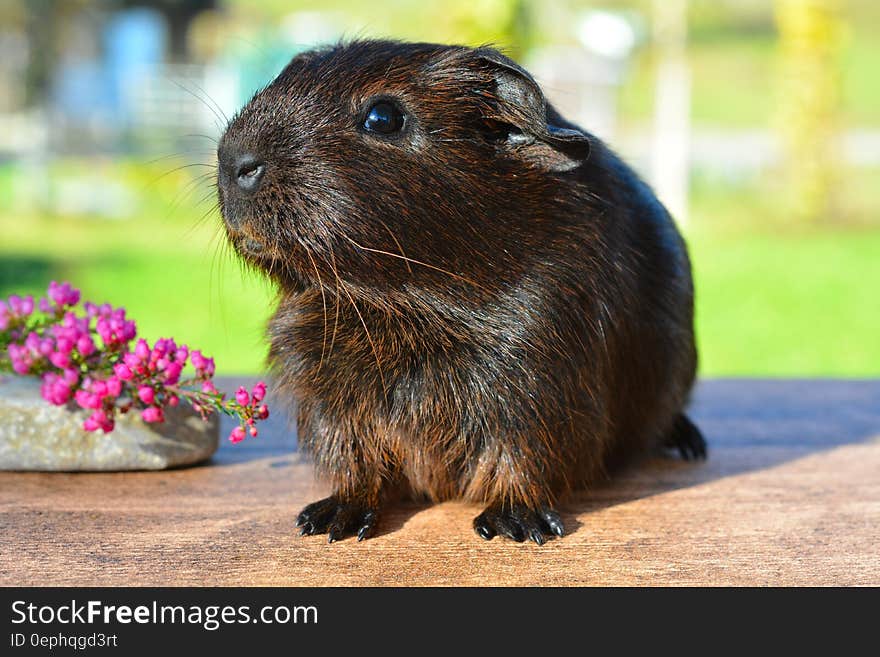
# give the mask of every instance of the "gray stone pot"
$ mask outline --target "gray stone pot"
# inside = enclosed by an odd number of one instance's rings
[[[219,437],[219,422],[216,415],[205,421],[183,404],[177,408],[166,409],[166,421],[158,424],[145,424],[136,412],[118,417],[114,431],[108,434],[84,431],[81,425],[90,412],[80,409],[72,410],[51,405],[40,396],[40,380],[36,378],[0,374],[0,470],[37,471],[94,471],[155,470],[198,463],[209,458],[217,450]]]

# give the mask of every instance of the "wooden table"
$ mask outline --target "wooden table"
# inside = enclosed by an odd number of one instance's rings
[[[689,464],[673,459],[652,458],[589,494],[580,494],[560,510],[571,535],[540,547],[500,540],[485,542],[472,532],[471,519],[481,508],[461,503],[398,507],[385,512],[378,536],[361,544],[349,539],[329,546],[325,537],[299,538],[293,527],[298,509],[328,492],[295,450],[295,435],[276,414],[260,437],[235,446],[224,441],[211,463],[177,471],[93,474],[0,473],[0,585],[831,585],[880,584],[880,381],[770,381],[720,380],[701,382],[694,399],[693,415],[709,439],[710,457],[706,463]]]

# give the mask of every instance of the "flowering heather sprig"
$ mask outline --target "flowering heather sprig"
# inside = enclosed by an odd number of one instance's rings
[[[42,376],[41,395],[50,403],[56,405],[74,404],[92,412],[82,425],[86,431],[112,432],[117,415],[136,409],[147,423],[164,422],[166,407],[177,407],[183,399],[205,419],[215,410],[237,418],[240,424],[228,436],[233,443],[258,434],[256,423],[267,418],[270,412],[263,402],[267,387],[261,381],[249,392],[242,386],[231,400],[216,389],[212,379],[215,372],[214,360],[169,338],[161,338],[151,346],[146,340],[137,338],[135,321],[127,319],[125,309],[85,302],[79,310],[80,292],[69,284],[52,281],[46,296],[35,305],[33,297],[10,296],[6,301],[0,300],[0,370]],[[193,371],[185,371],[188,363]]]

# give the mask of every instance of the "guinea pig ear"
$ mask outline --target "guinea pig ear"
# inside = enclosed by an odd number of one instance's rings
[[[578,167],[587,159],[590,151],[589,137],[579,130],[557,125],[558,115],[548,107],[540,87],[530,74],[510,59],[491,49],[484,48],[477,51],[477,60],[490,71],[494,79],[494,104],[495,114],[487,117],[495,135],[504,134],[502,141],[511,151],[551,171],[559,172],[568,171]]]

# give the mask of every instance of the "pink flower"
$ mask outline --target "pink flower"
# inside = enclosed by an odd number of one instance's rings
[[[55,373],[49,372],[43,375],[43,382],[41,386],[41,396],[50,403],[56,405],[63,405],[71,398],[71,390],[69,384]]]
[[[236,426],[231,432],[229,436],[229,439],[233,444],[238,443],[244,440],[246,436],[244,428],[240,426]]]
[[[165,379],[165,384],[170,385],[174,385],[178,383],[183,367],[183,363],[176,361],[168,362],[164,372]]]
[[[63,372],[63,378],[65,382],[70,386],[76,385],[80,379],[79,374],[76,370],[72,369],[65,369]]]
[[[133,374],[131,370],[128,365],[124,363],[117,363],[114,367],[114,372],[119,379],[123,381],[127,381],[133,379]]]
[[[7,349],[7,353],[10,359],[13,369],[16,373],[23,374],[29,373],[33,359],[29,349],[24,346],[13,343],[8,345]]]
[[[68,353],[63,353],[59,351],[50,354],[49,359],[51,363],[60,369],[64,369],[69,367],[71,363],[70,357]]]
[[[139,339],[136,345],[134,352],[138,359],[144,362],[148,361],[151,355],[151,351],[145,339]]]
[[[109,323],[105,318],[99,318],[96,323],[96,331],[105,345],[113,343],[113,333]]]
[[[191,362],[193,366],[198,370],[204,370],[207,363],[206,359],[204,358],[199,350],[194,350],[191,354]]]
[[[149,406],[140,413],[143,420],[148,423],[164,422],[164,412],[160,407],[154,406]]]
[[[126,320],[123,325],[120,338],[125,344],[136,337],[136,323],[132,320]]]
[[[96,431],[100,429],[105,433],[110,433],[113,429],[115,425],[114,420],[106,415],[104,410],[97,410],[92,413],[90,417],[85,420],[82,427],[87,431]]]
[[[55,281],[51,281],[48,290],[48,295],[54,302],[60,306],[74,306],[79,302],[80,296],[80,291],[76,289],[72,288],[70,284],[66,282],[59,284]]]
[[[81,389],[76,391],[74,396],[76,401],[82,408],[91,409],[98,409],[101,405],[101,400],[99,396],[84,389]]]
[[[82,356],[88,356],[95,352],[96,347],[90,336],[86,335],[82,335],[76,342],[76,347]]]
[[[122,388],[122,384],[119,378],[114,376],[107,379],[106,382],[106,386],[107,394],[115,398],[121,395]]]
[[[137,392],[139,399],[145,404],[149,405],[154,403],[155,397],[155,392],[153,388],[149,386],[140,386]]]
[[[68,354],[72,351],[75,343],[74,340],[67,337],[59,337],[56,341],[56,350],[61,353]]]
[[[107,386],[105,382],[100,380],[94,380],[91,385],[91,391],[99,397],[104,397],[107,393]]]
[[[23,314],[22,311],[22,299],[17,295],[12,295],[8,297],[8,303],[13,315],[19,316]]]
[[[25,339],[24,346],[30,351],[32,355],[37,355],[40,351],[41,341],[39,336],[35,331],[31,331]]]
[[[250,392],[241,386],[232,400],[218,392],[212,379],[215,372],[214,360],[182,343],[179,347],[173,338],[159,338],[152,347],[146,340],[138,339],[135,321],[126,318],[125,309],[86,301],[80,306],[80,292],[67,283],[52,281],[47,296],[39,299],[37,305],[42,316],[34,316],[34,298],[14,295],[0,302],[0,336],[6,346],[9,364],[16,373],[42,375],[41,394],[50,404],[63,405],[71,401],[92,412],[82,425],[89,431],[113,431],[115,417],[137,406],[145,422],[161,422],[165,420],[164,406],[178,407],[183,400],[206,419],[215,410],[239,417],[240,424],[229,437],[234,443],[258,434],[256,421],[268,418],[268,408],[262,402],[266,394],[266,383],[258,382]],[[193,365],[194,375],[185,373],[188,360]]]

